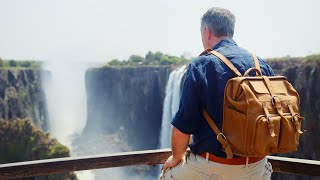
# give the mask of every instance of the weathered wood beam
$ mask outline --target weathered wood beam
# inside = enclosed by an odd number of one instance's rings
[[[269,161],[272,165],[274,173],[275,172],[283,173],[288,174],[302,175],[315,176],[320,176],[320,161],[302,159],[292,158],[281,157],[273,156],[268,156]]]
[[[167,158],[171,155],[171,149],[163,149],[159,150],[152,150],[144,151],[128,152],[109,154],[89,156],[73,157],[62,158],[42,160],[3,164],[0,165],[0,179],[11,179],[35,176],[38,176],[76,171],[114,167],[118,167],[136,165],[150,165],[163,164]],[[307,160],[288,158],[269,156],[269,158],[275,172],[294,174],[314,176],[320,176],[320,162],[318,161]]]
[[[164,149],[160,150],[139,151],[135,152],[128,152],[109,154],[88,156],[74,157],[61,158],[42,160],[31,161],[5,164],[0,165],[0,179],[13,179],[17,178],[37,176],[77,171],[95,169],[126,166],[135,165],[149,165],[162,164],[171,153],[171,149]]]

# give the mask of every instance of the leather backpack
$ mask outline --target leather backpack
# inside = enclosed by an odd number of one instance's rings
[[[297,92],[284,76],[272,76],[268,77],[262,75],[258,59],[253,53],[252,56],[254,61],[255,67],[248,69],[243,76],[232,63],[223,55],[215,51],[210,50],[209,52],[216,56],[226,64],[232,71],[236,77],[229,79],[226,85],[224,93],[224,103],[222,127],[222,131],[220,131],[210,116],[204,108],[203,114],[208,123],[217,136],[217,140],[222,144],[222,147],[228,158],[232,158],[234,155],[246,157],[261,157],[276,153],[285,153],[297,150],[299,143],[299,138],[302,133],[301,128],[301,122],[304,118],[300,116],[299,109],[300,98]],[[256,71],[256,76],[250,77],[247,75],[252,71]]]

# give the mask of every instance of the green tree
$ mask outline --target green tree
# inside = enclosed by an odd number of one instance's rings
[[[2,59],[0,57],[0,67],[3,67],[4,65],[4,63]]]
[[[139,64],[143,63],[145,59],[142,57],[138,55],[131,55],[129,58],[129,63],[134,64]]]
[[[167,55],[163,55],[160,60],[160,64],[162,65],[166,65],[173,64],[174,63],[172,59],[168,56]]]
[[[155,56],[155,60],[160,61],[161,58],[164,54],[158,51],[153,55]]]
[[[180,64],[182,61],[182,59],[178,57],[174,56],[173,57],[172,55],[171,60],[174,64]]]
[[[9,63],[9,67],[17,67],[17,61],[13,60],[10,60]]]
[[[112,60],[108,63],[110,66],[118,66],[122,65],[122,62],[117,59],[114,59]]]
[[[19,66],[22,67],[31,67],[31,65],[32,65],[30,61],[21,61],[20,63],[19,61]]]
[[[155,60],[155,54],[150,51],[146,54],[145,59],[147,64],[153,64],[153,63]]]

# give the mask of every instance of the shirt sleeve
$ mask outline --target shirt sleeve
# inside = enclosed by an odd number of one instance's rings
[[[182,132],[186,134],[193,134],[198,127],[201,114],[201,110],[200,89],[200,81],[201,79],[199,71],[193,63],[191,63],[188,67],[183,85],[182,91],[179,108],[178,112],[177,112],[172,121],[172,125],[174,126]]]

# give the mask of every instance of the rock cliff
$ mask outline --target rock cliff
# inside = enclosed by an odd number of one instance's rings
[[[87,125],[83,134],[95,134],[99,133],[106,134],[112,134],[119,131],[123,131],[129,143],[133,150],[142,149],[152,149],[157,148],[161,124],[163,102],[165,94],[165,88],[168,77],[172,69],[170,66],[161,66],[157,67],[120,67],[114,68],[110,67],[91,69],[87,72],[85,77],[86,85],[88,108]]]
[[[318,143],[320,135],[318,130],[320,127],[320,82],[319,84],[320,76],[320,60],[302,60],[297,59],[292,61],[270,62],[270,64],[278,75],[285,75],[299,93],[300,97],[300,108],[302,115],[306,118],[303,122],[303,129],[307,131],[302,135],[300,142],[301,143],[298,151],[288,155],[291,156],[308,159],[320,160],[320,144]]]
[[[320,70],[320,58],[316,59],[298,59],[283,61],[274,61],[270,62],[270,64],[278,75],[285,75],[299,93],[300,97],[300,109],[302,114],[305,118],[302,125],[302,129],[307,130],[301,135],[300,143],[298,151],[292,153],[281,155],[279,156],[285,156],[290,157],[307,159],[320,160],[320,146],[319,141],[320,135],[319,131],[320,125]],[[303,176],[299,176],[278,174],[273,176],[273,179],[282,180],[293,180],[318,179],[317,177]]]
[[[47,111],[46,107],[45,96],[41,86],[40,70],[36,69],[20,68],[0,68],[0,118],[9,120],[15,118],[23,118],[28,117],[32,119],[37,126],[44,130],[48,130],[47,123]]]

